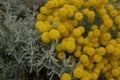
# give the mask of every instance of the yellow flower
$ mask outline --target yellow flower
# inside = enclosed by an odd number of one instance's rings
[[[102,17],[103,20],[110,19],[110,16],[108,14],[104,14]]]
[[[66,42],[66,47],[65,45],[66,50],[68,53],[72,53],[75,49],[75,43],[70,41]]]
[[[65,50],[66,50],[66,41],[67,43],[66,39],[63,39],[61,45],[62,45],[62,49]]]
[[[60,80],[72,80],[71,75],[68,73],[63,73],[60,78]]]
[[[83,77],[79,80],[90,80],[88,76],[84,77]]]
[[[118,13],[118,11],[116,10],[112,10],[111,9],[110,14],[112,17],[116,17]]]
[[[50,13],[50,9],[47,8],[43,6],[43,7],[40,8],[40,12],[43,14],[49,14]]]
[[[99,13],[101,16],[105,14],[107,13],[105,12],[107,12],[105,8],[101,8],[99,11]]]
[[[111,71],[113,76],[116,77],[120,75],[120,69],[116,68],[113,68],[112,71]]]
[[[93,58],[95,62],[101,62],[103,58],[103,57],[97,54],[96,53],[93,57]]]
[[[65,25],[61,25],[57,27],[57,30],[62,34],[63,34],[67,31]]]
[[[76,12],[74,16],[75,20],[80,21],[83,19],[83,14],[80,12]]]
[[[101,70],[105,67],[103,66],[105,66],[103,62],[98,62],[96,65],[97,68]]]
[[[53,8],[54,6],[54,2],[52,1],[48,1],[45,5],[45,7],[49,8]]]
[[[68,43],[69,41],[75,43],[75,39],[72,37],[68,37],[67,39]]]
[[[59,11],[60,16],[65,17],[66,17],[68,13],[66,9],[67,8],[60,8]]]
[[[63,52],[59,52],[57,53],[57,57],[60,61],[61,60],[65,59],[66,55],[65,52],[61,51]]]
[[[57,0],[53,0],[53,4],[54,6],[52,7],[56,7],[54,8],[59,7],[59,1]]]
[[[84,15],[88,15],[88,14],[90,10],[87,8],[86,8],[82,10],[82,12]]]
[[[97,29],[93,31],[93,35],[96,37],[99,37],[101,35],[101,31],[98,29]]]
[[[64,0],[59,0],[59,4],[62,5],[63,5],[67,2]]]
[[[62,43],[61,45],[60,43],[56,45],[56,50],[57,52],[62,51]]]
[[[77,68],[74,68],[73,72],[73,76],[76,78],[81,78],[83,75],[83,69],[79,67],[75,67]]]
[[[82,44],[84,39],[81,35],[80,37],[77,38],[77,42],[78,44]]]
[[[104,47],[100,47],[96,49],[96,53],[101,56],[105,55],[106,51]]]
[[[86,3],[85,1],[84,7],[86,8],[90,8],[91,6],[91,4],[88,0]]]
[[[106,6],[106,10],[109,11],[113,10],[114,8],[115,7],[111,4],[109,4]]]
[[[49,43],[50,41],[48,34],[48,32],[43,32],[41,35],[41,40],[46,43]]]
[[[94,68],[94,64],[92,63],[90,63],[89,66],[85,67],[89,70],[92,70]]]
[[[106,21],[105,19],[103,23],[105,27],[109,28],[113,26],[113,21],[110,19],[106,19]]]
[[[60,38],[60,34],[58,30],[54,29],[50,30],[49,34],[49,38],[52,40],[56,40]]]
[[[120,24],[120,16],[116,16],[114,21],[116,25],[117,24]]]
[[[87,54],[90,56],[93,56],[95,53],[95,49],[91,47],[90,46],[87,50]]]
[[[96,43],[93,43],[92,47],[94,48],[98,48],[100,45],[100,43],[98,42],[94,42]]]
[[[47,27],[47,31],[50,31],[52,28],[52,26],[50,22],[49,21],[45,21],[44,23]]]
[[[73,5],[74,5],[78,8],[79,8],[84,5],[84,0],[72,0]]]
[[[54,16],[53,15],[49,15],[47,19],[47,21],[52,22],[52,21],[54,18]]]
[[[89,23],[94,22],[95,18],[95,12],[93,11],[89,11],[88,15],[87,13],[88,21],[91,22]]]
[[[116,47],[115,48],[113,54],[115,57],[118,56],[120,56],[120,48]]]
[[[96,4],[97,0],[88,0],[88,1],[92,7],[93,6]]]
[[[78,21],[76,20],[72,20],[71,25],[76,26],[78,25]]]
[[[113,53],[115,49],[113,45],[112,44],[108,44],[106,47],[106,52],[109,53]]]
[[[45,16],[43,14],[39,13],[39,15],[38,13],[36,17],[37,19],[37,20],[41,21],[45,19]]]
[[[84,69],[84,66],[80,63],[79,63],[74,67],[77,68]]]
[[[103,33],[108,31],[108,28],[106,27],[102,24],[100,27],[100,31]]]
[[[91,39],[92,38],[94,37],[93,32],[94,31],[89,31],[87,37]]]
[[[98,27],[97,25],[92,25],[91,27],[91,31],[92,29],[93,31],[99,28]]]
[[[89,59],[87,55],[83,54],[84,55],[81,55],[79,59],[80,59],[80,61],[83,65],[87,63],[88,64],[89,63]]]
[[[79,58],[81,55],[82,54],[81,51],[77,50],[74,52],[74,56],[77,58]]]
[[[89,43],[89,39],[88,38],[84,38],[83,43],[83,45],[87,45]]]
[[[95,73],[92,73],[92,79],[94,80],[98,80],[98,76],[99,77],[97,73],[93,72]]]
[[[107,41],[111,39],[111,34],[107,32],[108,33],[103,33],[101,37],[101,39]]]
[[[71,35],[76,38],[80,36],[82,35],[80,34],[82,34],[80,29],[76,28],[74,29],[73,30]]]
[[[100,69],[96,67],[93,69],[93,72],[97,74],[98,76],[100,73]]]
[[[112,39],[109,41],[109,44],[111,44],[115,46],[117,45],[117,44],[116,40]]]
[[[84,26],[78,26],[78,29],[80,29],[82,34],[86,31],[85,30]]]
[[[67,16],[69,17],[73,17],[74,13],[74,11],[71,7],[67,10],[68,14]]]
[[[48,29],[46,25],[45,26],[44,22],[40,21],[37,21],[35,25],[36,26],[36,30],[37,28],[40,32],[44,32],[48,31]]]
[[[101,45],[106,46],[108,44],[108,40],[102,40],[101,38],[100,43]]]

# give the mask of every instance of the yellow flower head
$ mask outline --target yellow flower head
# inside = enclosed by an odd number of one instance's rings
[[[117,24],[120,24],[120,16],[116,16],[114,21],[116,25]]]
[[[77,58],[79,58],[81,55],[82,54],[81,51],[77,50],[74,52],[74,56]]]
[[[66,42],[66,47],[65,45],[66,50],[68,53],[72,53],[75,49],[75,43],[70,41]]]
[[[118,13],[118,11],[116,10],[112,10],[111,9],[110,14],[112,17],[116,17]]]
[[[111,34],[109,33],[103,33],[101,37],[102,37],[102,39],[107,41],[111,39]]]
[[[104,8],[102,8],[98,11],[101,16],[102,16],[107,13],[106,9]]]
[[[114,47],[112,44],[108,44],[106,47],[106,52],[109,53],[113,53],[115,48]]]
[[[109,28],[113,26],[113,21],[110,19],[106,19],[106,21],[105,19],[103,23],[105,27]]]
[[[60,8],[59,11],[60,16],[65,17],[66,17],[68,13],[66,8]]]
[[[83,69],[82,68],[76,67],[73,71],[73,76],[76,78],[81,78],[83,75]]]
[[[68,43],[69,41],[75,43],[75,39],[72,37],[68,37],[67,39]]]
[[[65,52],[61,51],[63,52],[58,52],[57,54],[57,58],[60,60],[66,59],[65,58],[66,55]]]
[[[113,10],[114,8],[115,7],[111,4],[109,4],[106,6],[106,10],[109,11]]]
[[[49,38],[52,40],[56,40],[60,38],[60,34],[58,30],[54,29],[50,30],[49,34]]]
[[[41,35],[41,40],[46,43],[49,43],[50,41],[48,34],[48,32],[43,32]]]
[[[93,56],[95,53],[95,49],[93,47],[89,47],[87,50],[87,53],[89,56]]]
[[[85,30],[84,26],[78,26],[78,29],[80,29],[82,34],[86,31]]]
[[[103,58],[103,57],[97,54],[96,53],[93,57],[93,58],[95,62],[101,62]]]
[[[77,37],[81,36],[81,34],[82,34],[80,29],[76,28],[74,29],[73,30],[71,35],[76,38]]]
[[[90,10],[87,8],[86,8],[82,10],[82,12],[84,15],[88,15],[88,14]]]
[[[81,35],[80,37],[77,38],[77,42],[78,44],[82,44],[84,39]]]
[[[102,56],[105,55],[106,51],[104,47],[101,47],[97,48],[96,52],[97,54]]]
[[[57,0],[53,0],[53,7],[56,7],[54,8],[59,7],[59,1]]]
[[[40,10],[41,13],[44,14],[49,14],[50,13],[50,9],[49,9],[46,7],[41,7]]]
[[[80,12],[76,12],[74,16],[75,20],[80,21],[83,19],[83,14]]]
[[[93,35],[96,37],[99,37],[101,35],[101,31],[98,29],[97,29],[93,31]]]
[[[36,25],[36,30],[37,28],[40,32],[44,32],[48,31],[48,29],[44,22],[40,21],[37,21],[35,27]]]
[[[73,4],[74,5],[78,8],[79,8],[84,5],[84,0],[71,0]]]
[[[96,67],[101,70],[105,67],[104,63],[102,62],[100,62],[96,64]]]
[[[60,78],[60,80],[72,80],[71,75],[68,73],[63,73]]]
[[[89,11],[88,15],[87,13],[88,21],[90,22],[94,22],[95,18],[95,12],[93,11]]]
[[[61,45],[60,43],[56,45],[56,51],[58,52],[62,51],[62,43]]]
[[[64,34],[66,32],[66,28],[65,25],[61,25],[57,27],[57,30],[62,34]]]
[[[85,64],[89,62],[89,59],[87,55],[84,54],[80,56],[80,62],[84,64]]]
[[[36,17],[37,19],[37,20],[41,21],[45,19],[45,16],[43,14],[39,13],[39,15],[38,13]]]
[[[118,68],[113,68],[112,71],[111,71],[113,76],[116,77],[120,75],[120,69]]]

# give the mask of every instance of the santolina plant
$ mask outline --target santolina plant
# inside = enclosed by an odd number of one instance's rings
[[[120,80],[120,6],[116,4],[119,2],[116,0],[48,0],[45,4],[44,6],[40,7],[39,12],[37,15],[37,21],[35,25],[37,30],[41,33],[40,38],[46,45],[48,45],[52,43],[57,41],[57,42],[54,46],[53,45],[54,49],[53,51],[57,54],[54,54],[54,58],[60,62],[64,62],[67,58],[70,61],[66,64],[71,64],[75,63],[73,68],[69,71],[65,70],[60,74],[58,73],[59,77],[60,75],[60,80],[97,80],[101,77],[103,77],[108,80]],[[64,64],[60,64],[60,66],[62,65]]]

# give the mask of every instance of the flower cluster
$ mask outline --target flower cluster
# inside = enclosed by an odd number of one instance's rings
[[[59,40],[58,44],[54,47],[56,47],[56,52],[59,53],[55,56],[60,60],[63,60],[71,56],[71,63],[76,62],[74,63],[78,63],[72,72],[73,75],[69,74],[71,73],[66,72],[61,75],[61,80],[72,80],[72,77],[83,80],[98,80],[98,77],[102,76],[108,80],[112,79],[119,80],[120,80],[120,52],[120,10],[119,6],[115,6],[113,5],[117,3],[117,0],[67,0],[48,0],[48,1],[44,6],[40,8],[40,12],[37,16],[36,28],[42,33],[41,36],[41,40],[46,43],[49,43],[54,40]],[[116,32],[118,34],[116,34],[112,32]]]

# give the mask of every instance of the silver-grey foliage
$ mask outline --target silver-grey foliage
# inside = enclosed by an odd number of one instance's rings
[[[64,72],[71,72],[74,67],[75,64],[70,64],[70,57],[62,61],[60,61],[56,58],[55,45],[56,45],[58,41],[54,41],[49,44],[46,44],[40,41],[40,33],[35,28],[35,24],[36,20],[35,17],[37,13],[37,6],[33,6],[32,9],[32,10],[22,2],[19,0],[1,0],[0,2],[0,6],[2,6],[0,9],[0,50],[0,80],[21,80],[21,76],[24,72],[25,71],[30,73],[34,71],[35,72],[39,75],[39,73],[44,67],[48,69],[49,70],[45,73],[49,75],[51,80],[55,73],[56,74],[59,76]]]

